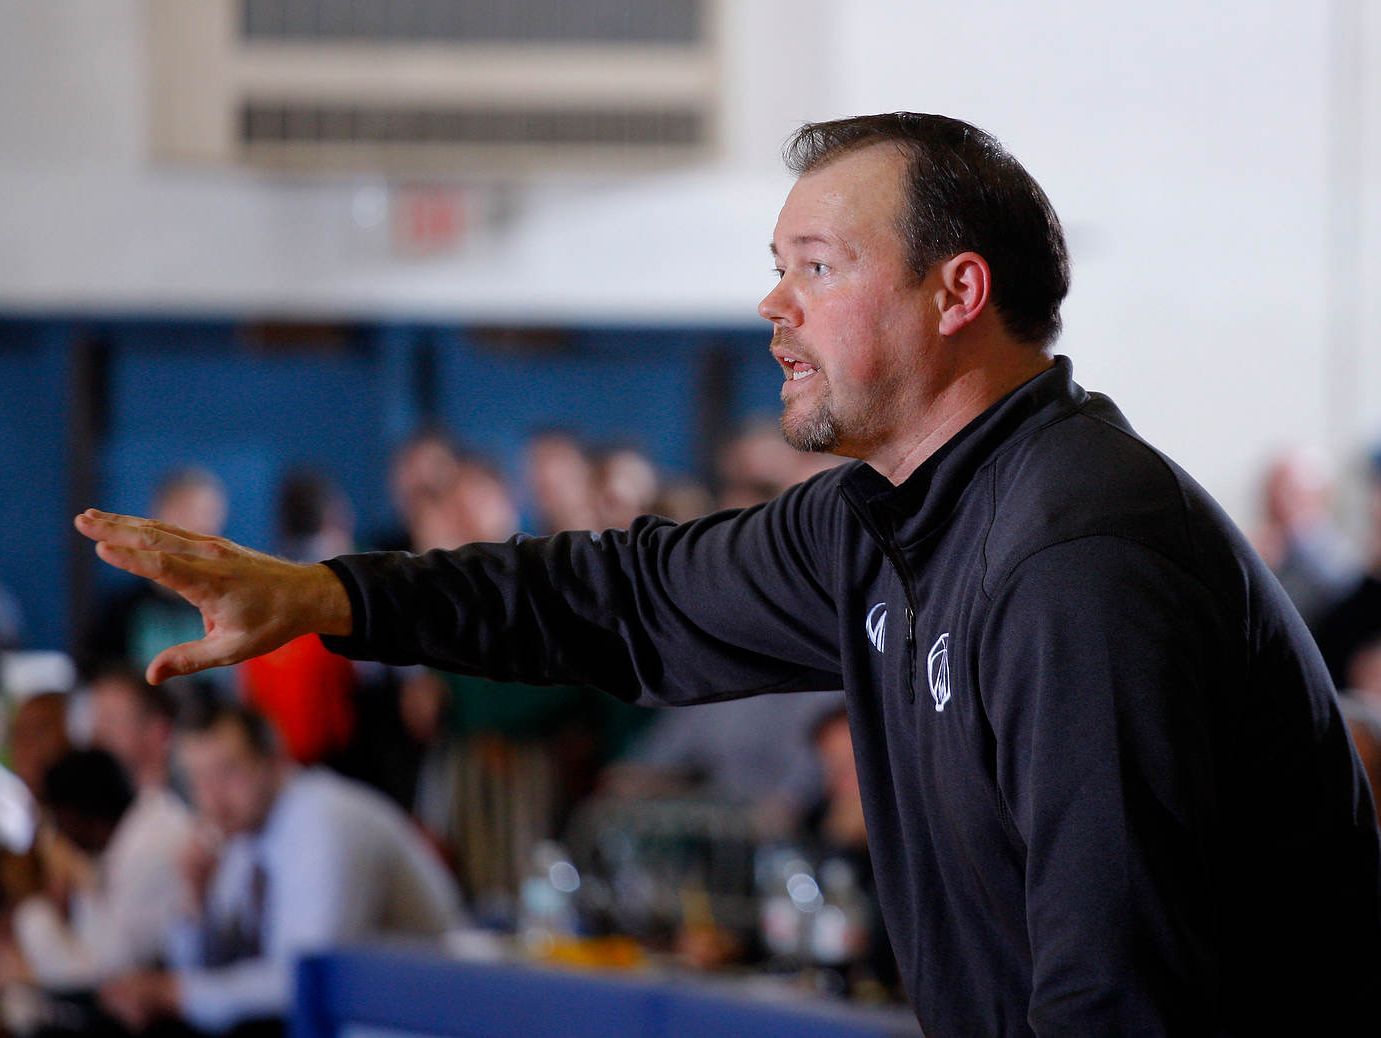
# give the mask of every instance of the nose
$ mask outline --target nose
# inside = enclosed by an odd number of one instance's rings
[[[788,286],[788,280],[784,276],[776,285],[761,301],[758,306],[758,314],[776,325],[796,328],[801,324],[801,311]]]

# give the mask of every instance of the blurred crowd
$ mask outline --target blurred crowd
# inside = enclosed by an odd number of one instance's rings
[[[1356,516],[1347,516],[1337,500],[1335,471],[1326,455],[1306,448],[1284,452],[1267,468],[1262,485],[1261,521],[1252,533],[1253,544],[1274,571],[1313,634],[1338,691],[1345,716],[1375,794],[1381,794],[1381,449],[1368,458],[1363,500]],[[1360,536],[1350,537],[1344,532],[1348,518],[1361,528]]]
[[[0,787],[0,814],[32,812],[32,832],[0,822],[0,1004],[9,1034],[279,1034],[290,1003],[293,959],[305,952],[387,935],[429,938],[464,928],[511,935],[511,947],[539,958],[566,955],[605,934],[698,970],[758,965],[825,992],[879,998],[900,994],[875,904],[848,728],[839,691],[745,699],[682,711],[645,711],[588,688],[539,688],[432,671],[348,662],[308,636],[243,665],[149,687],[142,671],[163,648],[202,636],[198,612],[154,584],[127,581],[93,613],[76,652],[76,678],[8,681],[5,743],[13,788]],[[755,506],[834,462],[790,450],[771,421],[747,425],[720,450],[713,488],[663,472],[629,444],[598,450],[559,429],[536,431],[524,446],[521,478],[514,480],[439,427],[422,427],[393,452],[386,486],[397,524],[389,530],[358,531],[351,503],[326,472],[296,468],[277,487],[277,543],[259,546],[304,562],[358,550],[426,551],[562,530],[621,528],[646,512],[684,521],[717,508]],[[235,499],[208,466],[167,472],[150,501],[150,515],[199,534],[221,534]],[[9,649],[23,648],[19,605],[0,593],[0,635]]]
[[[814,990],[874,999],[899,996],[895,969],[876,907],[849,730],[839,691],[743,699],[688,710],[646,711],[584,687],[539,688],[438,672],[345,661],[308,636],[243,665],[150,687],[141,674],[158,651],[202,635],[197,611],[149,582],[128,582],[91,617],[78,651],[75,679],[7,680],[7,780],[0,783],[0,1001],[10,1034],[279,1033],[288,1004],[296,955],[387,934],[425,938],[466,929],[510,935],[511,947],[531,956],[579,959],[591,938],[618,933],[642,955],[662,954],[690,969],[769,969]],[[292,470],[277,489],[277,553],[306,562],[362,549],[426,551],[569,529],[621,528],[645,512],[683,521],[717,508],[751,508],[834,462],[788,449],[771,420],[746,426],[719,451],[713,489],[663,472],[631,445],[597,451],[561,429],[535,432],[524,447],[521,479],[513,480],[439,427],[423,427],[395,450],[388,473],[395,528],[361,533],[351,503],[324,471]],[[1370,462],[1364,538],[1346,536],[1327,459],[1300,449],[1276,458],[1263,478],[1261,520],[1249,534],[1318,640],[1373,784],[1381,783],[1381,453]],[[205,536],[221,533],[234,501],[209,467],[168,472],[150,503],[155,517]],[[22,649],[20,604],[0,590],[0,643]]]

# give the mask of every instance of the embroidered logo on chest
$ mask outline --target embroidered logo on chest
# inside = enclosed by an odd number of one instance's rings
[[[936,711],[941,712],[951,697],[948,646],[950,635],[947,633],[941,634],[929,651],[927,662],[928,678],[931,694],[936,706]]]
[[[883,653],[885,645],[885,629],[887,614],[886,602],[879,602],[871,607],[865,619],[865,631],[870,642],[879,653]]]

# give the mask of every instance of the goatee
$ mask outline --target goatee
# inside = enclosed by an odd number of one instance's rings
[[[793,418],[789,403],[784,403],[780,426],[784,438],[791,447],[801,452],[832,453],[838,447],[838,433],[836,420],[826,393],[814,410],[803,418]],[[814,378],[822,377],[817,374]]]

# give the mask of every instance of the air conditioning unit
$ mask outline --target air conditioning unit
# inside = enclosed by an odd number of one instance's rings
[[[366,172],[407,177],[521,177],[548,171],[660,168],[694,162],[712,155],[717,143],[720,52],[717,0],[148,0],[152,151],[157,160],[325,172]]]

